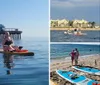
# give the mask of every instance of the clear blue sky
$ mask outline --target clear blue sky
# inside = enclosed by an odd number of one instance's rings
[[[50,1],[47,0],[0,0],[0,24],[2,24],[6,26],[4,27],[11,28],[18,28],[23,31],[23,36],[41,37],[48,37],[48,30],[49,28],[48,29],[49,24],[48,26],[49,21],[48,23],[49,17],[49,9],[48,11],[49,6],[48,2]]]
[[[63,18],[71,20],[76,19],[84,19],[90,21],[94,21],[99,24],[100,24],[100,0],[51,0],[51,19],[63,19]]]

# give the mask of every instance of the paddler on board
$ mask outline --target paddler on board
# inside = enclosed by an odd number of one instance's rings
[[[12,45],[14,44],[14,42],[9,33],[10,32],[5,32],[5,35],[2,43],[3,47],[3,50],[6,51],[13,52],[17,50],[21,50],[19,49],[23,47],[20,47],[20,48],[17,46]]]

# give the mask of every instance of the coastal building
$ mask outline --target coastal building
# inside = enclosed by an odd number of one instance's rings
[[[58,27],[58,21],[60,20],[51,20],[50,25],[51,23],[51,27]]]
[[[9,32],[12,38],[15,39],[21,39],[21,35],[22,31],[19,31],[18,28],[5,28],[5,26],[1,24],[0,25],[0,38],[1,40],[4,36],[5,32]]]
[[[69,27],[69,23],[68,25],[69,21],[69,20],[64,19],[60,20],[56,19],[58,20],[51,20],[51,27]]]
[[[83,20],[73,20],[73,27],[77,27],[78,29],[78,27],[83,28],[87,28],[88,26],[88,21],[81,19]]]
[[[58,21],[58,26],[61,27],[69,27],[69,23],[68,25],[69,21],[65,19],[63,19]]]
[[[95,22],[90,22],[83,19],[81,20],[76,19],[71,21],[69,20],[64,19],[60,20],[56,19],[58,20],[51,20],[50,24],[51,26],[51,28],[57,28],[55,27],[60,28],[95,28]]]

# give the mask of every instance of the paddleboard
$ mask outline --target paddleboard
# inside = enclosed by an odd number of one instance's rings
[[[32,52],[28,52],[28,50],[22,50],[15,52],[6,52],[2,50],[4,49],[0,49],[0,53],[2,53],[12,55],[16,55],[29,56],[33,56],[35,54]]]
[[[86,66],[73,66],[72,68],[76,69],[77,70],[91,74],[95,75],[99,75],[100,77],[100,69],[95,68]]]
[[[56,73],[61,77],[73,84],[76,85],[93,85],[95,83],[99,83],[97,81],[93,80],[90,79],[82,75],[78,75],[75,73],[70,71],[56,70]],[[73,75],[74,75],[74,76],[73,77]]]
[[[71,34],[73,33],[69,32],[66,32],[65,30],[64,34],[72,35]]]

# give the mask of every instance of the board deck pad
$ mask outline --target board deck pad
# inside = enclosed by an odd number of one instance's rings
[[[73,84],[78,85],[93,85],[93,83],[99,83],[97,81],[90,79],[85,76],[81,75],[77,75],[76,73],[70,71],[66,71],[58,70],[55,72],[61,77]],[[74,78],[73,79],[71,75],[76,75],[78,76]]]
[[[34,54],[34,52],[27,52],[29,51],[25,52],[4,52],[3,49],[0,49],[0,53],[2,53],[11,55],[15,55],[28,56],[33,56]]]
[[[100,77],[100,69],[95,68],[87,66],[73,66],[74,69],[84,72],[95,75],[99,75]]]

